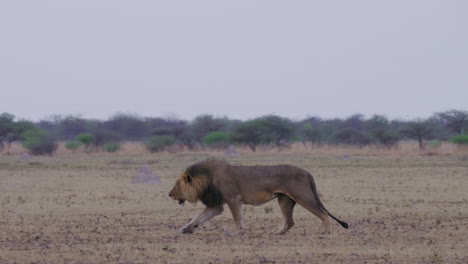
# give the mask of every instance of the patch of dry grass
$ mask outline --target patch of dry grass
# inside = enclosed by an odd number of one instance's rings
[[[254,155],[277,154],[281,155],[288,154],[297,154],[319,156],[331,155],[334,156],[354,156],[358,155],[365,156],[416,156],[420,155],[433,156],[445,156],[449,155],[468,156],[468,147],[458,146],[449,142],[441,142],[432,146],[429,143],[424,151],[420,151],[417,142],[413,141],[405,141],[392,148],[388,148],[376,145],[368,145],[363,147],[359,147],[352,145],[309,144],[295,143],[283,148],[278,148],[262,146],[258,147],[257,152],[252,152],[248,147],[236,146],[237,152],[244,155]],[[115,153],[98,152],[103,155],[146,155],[150,154],[142,143],[138,142],[123,142],[120,150]],[[207,148],[203,148],[196,151],[191,151],[181,147],[174,147],[162,154],[186,154],[184,155],[196,154],[223,155],[226,150],[216,150]],[[80,150],[72,151],[65,148],[65,142],[59,142],[57,153],[58,155],[69,154],[82,154],[85,150]],[[14,143],[11,148],[11,154],[17,155],[28,152],[18,143]]]
[[[107,154],[62,153],[53,157],[34,157],[30,160],[24,160],[18,155],[0,156],[0,263],[367,263],[468,263],[468,225],[468,163],[456,156],[398,155],[372,155],[360,152],[329,150],[302,150],[297,149],[271,153],[261,152],[255,154],[242,150],[240,156],[227,158],[229,162],[236,164],[270,164],[289,163],[306,169],[313,174],[325,205],[331,213],[351,224],[347,231],[334,222],[331,235],[323,235],[320,220],[297,205],[294,214],[296,225],[283,236],[273,235],[281,223],[281,213],[275,200],[259,207],[244,206],[246,230],[243,234],[232,234],[233,223],[228,209],[221,215],[208,222],[192,235],[177,234],[177,229],[202,210],[202,204],[179,206],[166,195],[180,171],[187,166],[217,152],[202,153],[150,154],[138,151],[122,152],[117,155]],[[161,176],[161,185],[136,185],[131,182],[141,164],[150,164],[154,172]]]

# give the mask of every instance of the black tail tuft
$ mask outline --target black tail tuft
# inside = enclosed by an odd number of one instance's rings
[[[338,219],[329,213],[328,213],[330,217],[331,217],[335,220],[343,227],[346,229],[348,229],[349,226],[348,223],[342,221]]]
[[[346,229],[348,229],[349,226],[348,223],[341,221],[339,221],[339,224]]]

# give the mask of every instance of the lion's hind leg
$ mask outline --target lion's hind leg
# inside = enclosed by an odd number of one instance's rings
[[[284,194],[278,194],[278,201],[283,217],[284,221],[283,226],[275,233],[278,234],[283,234],[287,232],[294,224],[293,215],[293,210],[296,203],[295,201],[288,196]]]
[[[297,203],[315,215],[321,220],[324,226],[325,230],[326,233],[330,233],[330,225],[329,216],[327,212],[321,208],[318,201],[316,201],[314,197],[312,192],[309,193],[311,194],[306,196],[308,197],[295,197]]]
[[[243,228],[242,206],[242,204],[239,196],[238,198],[229,200],[227,202],[228,205],[232,214],[235,226],[237,232],[240,232]]]

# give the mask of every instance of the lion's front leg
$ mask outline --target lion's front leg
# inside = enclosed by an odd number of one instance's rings
[[[218,215],[222,213],[223,212],[223,208],[222,206],[218,206],[218,207],[205,208],[201,213],[190,222],[181,228],[179,230],[180,233],[193,233],[196,228],[205,222]]]

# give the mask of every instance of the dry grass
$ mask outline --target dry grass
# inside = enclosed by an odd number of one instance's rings
[[[247,147],[238,146],[234,148],[241,154],[246,155],[285,154],[298,154],[318,156],[330,155],[337,156],[348,156],[352,155],[373,156],[412,156],[425,155],[429,156],[438,155],[468,155],[468,147],[457,146],[448,142],[441,142],[432,146],[429,143],[424,151],[420,151],[418,147],[418,143],[414,141],[405,141],[392,148],[388,148],[376,145],[368,145],[362,148],[351,145],[334,145],[324,144],[316,145],[297,143],[291,144],[290,146],[281,148],[271,148],[263,146],[258,147],[258,151],[254,153]],[[146,149],[142,143],[136,142],[123,142],[120,150],[116,153],[108,153],[102,152],[99,154],[116,155],[141,155],[150,154]],[[190,151],[181,147],[174,147],[164,154],[189,154],[198,153],[214,155],[223,155],[225,150],[202,149],[195,151]],[[60,142],[58,147],[57,154],[73,154],[85,152],[82,150],[71,151],[65,148],[65,142]],[[11,154],[16,155],[28,152],[18,143],[14,143],[11,148]]]
[[[273,201],[259,207],[245,206],[244,212],[247,228],[244,234],[232,234],[233,225],[229,210],[208,222],[192,235],[180,235],[175,231],[203,208],[201,204],[180,207],[166,195],[179,173],[185,166],[209,156],[205,153],[154,154],[126,150],[118,154],[61,154],[54,157],[34,157],[27,161],[18,155],[0,156],[0,263],[269,263],[468,263],[468,196],[468,162],[453,154],[446,156],[420,156],[409,153],[370,155],[374,150],[331,150],[324,147],[319,150],[297,149],[271,153],[261,152],[254,154],[242,149],[240,156],[227,159],[234,164],[269,164],[288,163],[308,169],[315,178],[324,203],[332,213],[350,224],[350,229],[344,230],[334,222],[331,235],[323,235],[320,221],[304,209],[296,206],[294,216],[297,225],[282,237],[273,234],[281,223],[281,215],[277,203]],[[142,164],[150,164],[163,182],[159,185],[135,185],[130,182]]]

